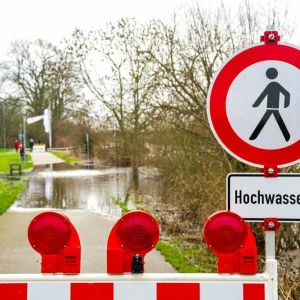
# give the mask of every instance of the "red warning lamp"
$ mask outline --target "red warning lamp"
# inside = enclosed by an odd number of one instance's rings
[[[153,216],[143,211],[133,211],[126,214],[118,220],[112,229],[109,236],[107,246],[107,272],[111,274],[121,274],[126,272],[137,273],[144,273],[144,256],[156,246],[159,238],[159,228],[157,223]]]
[[[257,248],[255,239],[250,227],[243,218],[232,212],[228,211],[220,211],[210,216],[204,226],[204,238],[207,245],[218,257],[218,273],[225,273],[256,274],[257,272]]]
[[[75,228],[68,218],[64,215],[56,212],[43,212],[34,218],[29,225],[28,230],[28,239],[30,244],[34,250],[41,254],[42,258],[41,267],[41,273],[55,273],[76,274],[80,273],[81,249],[79,237]]]

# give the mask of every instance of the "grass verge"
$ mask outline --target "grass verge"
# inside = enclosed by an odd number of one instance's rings
[[[215,256],[210,253],[206,246],[199,245],[199,246],[188,243],[176,238],[174,241],[168,242],[159,241],[156,247],[170,264],[180,273],[210,273],[216,271],[216,260]]]
[[[0,174],[4,175],[0,180],[0,215],[4,213],[12,204],[17,198],[19,194],[23,191],[26,186],[26,182],[23,176],[19,176],[9,177],[9,170],[10,172],[9,163],[17,163],[21,164],[22,172],[27,172],[32,170],[33,166],[30,155],[28,155],[28,160],[25,167],[24,161],[20,160],[19,154],[13,149],[0,149]]]
[[[0,149],[0,173],[6,173],[8,174],[10,169],[9,165],[10,161],[12,163],[16,163],[21,164],[22,172],[25,171],[31,171],[33,167],[33,163],[32,163],[30,154],[27,154],[27,158],[26,167],[23,160],[21,160],[19,155],[15,150],[7,149]]]
[[[112,200],[114,204],[118,205],[121,209],[123,214],[128,213],[126,212],[130,212],[130,209],[127,208],[127,203],[120,200],[121,199],[117,199],[113,197],[112,196]]]
[[[12,180],[6,181],[0,180],[0,215],[2,215],[12,204],[17,198],[19,194],[23,191],[26,185],[25,181],[21,180]]]
[[[81,159],[70,154],[70,152],[62,151],[48,151],[51,153],[65,161],[67,163],[71,165],[75,165],[77,163],[81,161]]]

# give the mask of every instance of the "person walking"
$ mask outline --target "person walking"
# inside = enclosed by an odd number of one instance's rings
[[[19,147],[19,153],[22,160],[24,159],[24,149],[22,144],[20,144]]]
[[[33,152],[34,140],[32,139],[31,138],[29,143],[30,149],[30,151]]]
[[[18,139],[16,139],[14,143],[14,146],[17,153],[19,149],[19,144],[20,146]]]

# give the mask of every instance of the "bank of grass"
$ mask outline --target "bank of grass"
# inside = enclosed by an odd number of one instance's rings
[[[12,163],[16,163],[21,165],[22,172],[27,172],[32,170],[33,168],[33,163],[32,163],[30,154],[27,154],[27,156],[26,167],[23,160],[21,160],[19,155],[15,150],[9,149],[0,149],[0,173],[9,174],[10,169],[9,165],[10,161]]]
[[[171,241],[166,242],[162,241],[159,241],[156,247],[161,253],[170,264],[180,273],[209,273],[216,272],[216,259],[214,255],[212,255],[205,245],[195,245],[187,242],[177,237]]]
[[[69,152],[65,151],[48,151],[50,152],[56,156],[60,158],[66,162],[67,163],[71,165],[75,165],[77,163],[81,161],[81,159],[73,155]]]
[[[123,201],[122,201],[119,199],[112,197],[112,201],[121,208],[122,214],[124,214],[130,212],[130,209],[127,208],[127,203]]]
[[[23,191],[26,185],[25,181],[23,180],[7,180],[9,181],[0,180],[0,215],[2,215],[13,203],[17,198],[19,194]]]
[[[9,167],[9,163],[17,163],[21,164],[22,173],[27,172],[32,170],[33,166],[30,155],[28,155],[26,165],[25,167],[24,161],[21,161],[18,153],[13,149],[0,149],[0,176],[1,174],[0,183],[0,215],[4,213],[12,204],[16,200],[18,196],[25,188],[26,184],[24,176],[19,176],[15,170],[14,172],[14,176],[9,175],[10,168]]]

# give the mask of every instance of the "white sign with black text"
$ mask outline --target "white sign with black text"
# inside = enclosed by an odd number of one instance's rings
[[[238,214],[247,221],[262,221],[266,218],[278,218],[279,221],[284,222],[300,222],[300,174],[290,174],[286,173],[280,174],[276,177],[266,177],[261,173],[232,173],[227,176],[227,190],[226,194],[227,198],[227,209]]]

